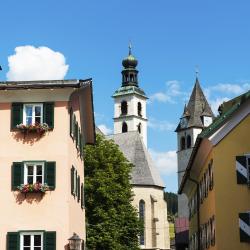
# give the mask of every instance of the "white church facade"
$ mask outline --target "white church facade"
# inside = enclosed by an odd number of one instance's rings
[[[132,204],[137,208],[140,219],[144,221],[144,231],[139,238],[141,249],[153,250],[165,250],[170,249],[169,226],[167,219],[167,204],[164,198],[164,190],[165,186],[151,158],[147,149],[147,127],[146,104],[148,98],[143,90],[138,86],[138,71],[136,68],[138,62],[131,53],[131,48],[129,48],[129,55],[123,60],[122,81],[122,86],[116,90],[113,95],[114,101],[114,134],[107,137],[113,139],[128,160],[134,165],[131,181],[133,186],[134,197]]]

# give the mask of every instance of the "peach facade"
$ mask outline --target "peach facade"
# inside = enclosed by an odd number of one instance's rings
[[[62,88],[45,89],[41,89],[15,90],[0,91],[0,115],[1,119],[0,140],[0,172],[1,210],[0,219],[1,223],[0,232],[0,249],[6,249],[7,232],[31,231],[35,230],[40,231],[56,231],[56,250],[68,249],[68,238],[77,233],[81,239],[85,240],[85,210],[81,207],[81,203],[71,193],[71,167],[74,166],[80,178],[82,184],[84,181],[84,165],[83,160],[77,149],[73,140],[70,135],[70,120],[69,109],[71,106],[82,131],[84,110],[81,109],[80,103],[83,96],[76,94],[82,90],[70,87]],[[44,194],[38,193],[30,193],[24,194],[19,191],[12,191],[11,186],[12,178],[12,166],[13,162],[22,162],[25,161],[52,161],[56,163],[55,186],[54,190],[48,191]],[[11,108],[13,102],[28,103],[42,103],[50,101],[54,103],[54,128],[46,133],[42,136],[35,134],[29,134],[25,136],[22,132],[10,129],[11,119]],[[90,102],[85,105],[90,106],[89,110],[93,110]],[[93,113],[89,115],[93,118]]]

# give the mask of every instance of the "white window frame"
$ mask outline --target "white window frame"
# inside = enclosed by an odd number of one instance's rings
[[[23,250],[24,248],[24,236],[26,235],[30,235],[31,237],[31,247],[30,245],[31,250],[34,250],[34,235],[40,235],[41,237],[41,249],[43,249],[43,233],[41,232],[24,232],[20,233],[20,250]]]
[[[25,105],[24,103],[23,110],[23,124],[26,125],[27,125],[26,120],[26,107],[28,106],[32,106],[32,124],[35,124],[35,107],[41,107],[41,120],[40,124],[44,123],[43,122],[43,104],[41,103],[26,103]]]
[[[32,165],[33,166],[33,184],[37,182],[35,181],[34,180],[36,179],[37,175],[37,165],[42,165],[42,183],[41,183],[43,186],[44,182],[45,166],[44,162],[25,162],[24,165],[24,184],[27,184],[28,182],[28,165]]]

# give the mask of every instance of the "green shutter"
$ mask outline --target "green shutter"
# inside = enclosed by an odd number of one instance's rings
[[[21,186],[19,185],[24,184],[24,167],[23,162],[13,162],[12,167],[12,190],[16,190],[18,185],[19,186]]]
[[[80,144],[79,142],[80,147],[79,145],[80,149],[79,148],[80,151],[80,156],[82,159],[83,153],[83,148],[82,139],[82,135],[80,132]]]
[[[75,175],[74,177],[75,171],[74,165],[73,167],[72,165],[71,172],[71,193],[74,197],[75,196],[74,189],[74,182],[75,178],[74,180]]]
[[[75,174],[74,183],[74,191],[76,196],[78,197],[78,193],[76,192],[78,192],[77,183],[77,170],[75,170]]]
[[[56,162],[46,162],[45,167],[45,183],[47,183],[47,184],[50,188],[50,189],[54,190],[56,185],[56,179],[55,181],[56,173]]]
[[[72,126],[73,132],[72,130],[73,134],[73,138],[75,141],[76,137],[76,117],[74,113],[73,118],[73,125],[72,123],[73,128]]]
[[[80,151],[80,143],[81,139],[80,135],[81,135],[80,131],[80,127],[78,125],[78,139],[77,146]]]
[[[47,102],[43,104],[43,122],[47,124],[48,124],[49,128],[54,128],[54,103],[48,102]]]
[[[82,182],[81,187],[81,208],[84,208],[84,204],[85,206],[84,201],[84,186]]]
[[[77,181],[77,191],[78,189],[77,194],[77,200],[79,203],[80,199],[80,194],[81,196],[80,187],[80,176],[78,176]]]
[[[20,248],[20,236],[18,232],[8,232],[7,235],[7,250],[19,250]]]
[[[78,124],[76,121],[75,126],[75,138],[76,148],[78,145]]]
[[[70,110],[70,136],[74,135],[73,134],[73,112],[71,108]]]
[[[23,103],[12,103],[12,107],[11,122],[11,128],[14,129],[15,129],[17,125],[23,123]]]
[[[56,232],[48,231],[49,232],[44,232],[44,250],[56,250]]]

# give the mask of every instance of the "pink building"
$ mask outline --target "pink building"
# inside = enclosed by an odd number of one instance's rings
[[[0,250],[64,250],[69,249],[68,240],[75,232],[81,240],[82,249],[84,248],[85,234],[84,188],[84,166],[82,149],[85,143],[94,143],[95,139],[91,80],[56,80],[52,81],[6,82],[0,83],[0,188],[1,203],[0,224]]]

